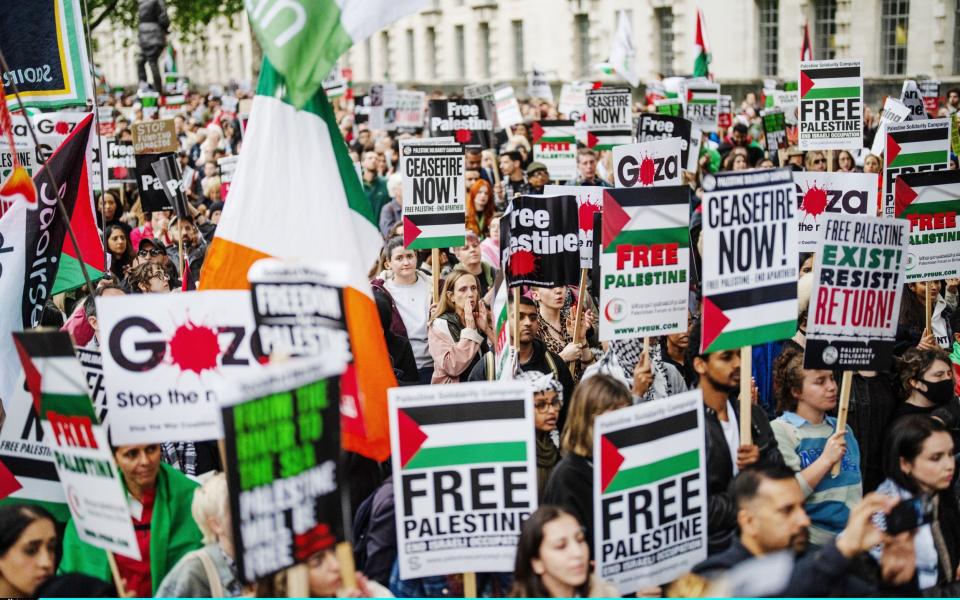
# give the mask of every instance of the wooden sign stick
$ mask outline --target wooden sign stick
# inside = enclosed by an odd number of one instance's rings
[[[739,397],[740,411],[739,419],[740,435],[740,446],[752,444],[752,346],[742,346],[740,357],[741,361],[740,368],[740,393]]]
[[[852,371],[844,371],[842,375],[840,397],[837,413],[837,421],[836,432],[841,432],[845,431],[850,397],[852,385]],[[839,475],[841,468],[842,459],[833,466],[831,473],[833,478]]]

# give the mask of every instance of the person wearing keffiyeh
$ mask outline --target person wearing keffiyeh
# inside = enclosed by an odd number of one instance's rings
[[[558,419],[563,401],[563,385],[551,374],[547,374],[537,371],[527,371],[516,374],[516,380],[531,382],[533,389],[537,467],[538,500],[542,499],[543,492],[550,474],[560,458],[559,449],[559,433],[557,429]]]

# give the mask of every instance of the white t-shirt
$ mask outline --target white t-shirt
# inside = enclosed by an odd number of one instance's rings
[[[427,324],[432,293],[430,281],[423,277],[418,275],[416,282],[411,285],[402,285],[392,278],[384,279],[384,286],[393,298],[406,329],[418,369],[433,366],[433,360],[428,350],[427,337]]]
[[[727,411],[728,421],[720,420],[721,427],[730,453],[734,476],[738,473],[737,462],[737,451],[740,445],[740,439],[739,428],[736,414],[732,405],[728,399],[727,404]]]

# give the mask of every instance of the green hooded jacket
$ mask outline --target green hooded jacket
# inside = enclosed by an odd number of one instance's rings
[[[202,535],[192,516],[191,508],[194,492],[198,484],[167,464],[161,463],[157,479],[157,487],[150,527],[150,553],[151,589],[155,593],[164,577],[185,554],[202,546]],[[60,566],[60,573],[79,572],[112,583],[112,576],[105,551],[81,541],[77,533],[74,521],[70,519],[65,530],[63,544],[63,556]]]

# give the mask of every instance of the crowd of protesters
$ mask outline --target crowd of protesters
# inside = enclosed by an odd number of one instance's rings
[[[787,572],[771,576],[766,594],[787,596],[866,595],[957,596],[960,591],[960,524],[955,463],[960,426],[957,371],[960,367],[959,279],[906,285],[897,335],[895,366],[890,372],[854,372],[847,430],[836,432],[839,372],[803,369],[804,330],[811,286],[811,255],[800,255],[798,332],[791,339],[755,347],[751,443],[740,443],[740,352],[700,353],[699,281],[692,281],[688,332],[651,340],[597,341],[596,298],[585,295],[580,330],[575,332],[576,288],[525,289],[516,308],[517,377],[534,386],[538,508],[523,524],[513,573],[478,574],[480,595],[524,597],[618,596],[616,589],[593,573],[593,422],[602,413],[700,388],[705,414],[709,557],[689,574],[667,586],[635,590],[639,596],[736,594],[737,568],[785,550],[793,559]],[[499,220],[513,196],[541,192],[547,183],[612,187],[611,153],[579,148],[576,179],[558,182],[531,154],[531,123],[565,116],[550,101],[521,101],[525,121],[511,129],[498,149],[466,152],[466,240],[462,247],[443,249],[434,265],[429,252],[408,250],[402,242],[402,181],[398,172],[399,140],[423,133],[372,131],[355,116],[350,99],[334,101],[337,120],[384,239],[381,257],[369,274],[399,385],[446,384],[494,379],[492,296],[499,259]],[[225,477],[215,442],[114,446],[113,453],[128,494],[142,561],[118,557],[115,563],[127,593],[138,596],[235,597],[248,593],[236,572]],[[204,256],[226,201],[216,160],[241,152],[243,128],[237,115],[226,113],[218,96],[191,94],[175,120],[190,215],[141,211],[135,186],[101,193],[97,206],[109,268],[95,295],[167,293],[196,288]],[[346,460],[352,481],[357,588],[345,589],[337,556],[328,550],[307,560],[309,592],[312,596],[434,597],[463,595],[462,576],[400,580],[390,463]],[[0,596],[116,595],[106,554],[80,540],[73,523],[59,524],[41,506],[6,504],[0,508]],[[882,158],[868,153],[879,111],[864,110],[864,151],[835,153],[801,152],[794,146],[773,155],[764,150],[758,94],[749,93],[738,106],[731,127],[704,140],[697,172],[688,174],[692,239],[699,239],[700,177],[709,172],[763,168],[783,164],[797,170],[881,173]],[[60,296],[48,304],[43,322],[70,330],[78,347],[101,344],[93,298]],[[882,517],[903,502],[916,502],[923,514],[918,526],[902,532],[886,532]],[[118,138],[129,136],[129,121],[144,118],[135,97],[114,99]],[[938,111],[947,115],[960,111],[960,90],[950,89]],[[279,578],[259,582],[258,594],[284,595],[286,582]],[[928,291],[935,300],[931,328],[926,327],[923,301]],[[443,282],[435,303],[430,278],[435,271]],[[654,108],[637,102],[634,114]]]

